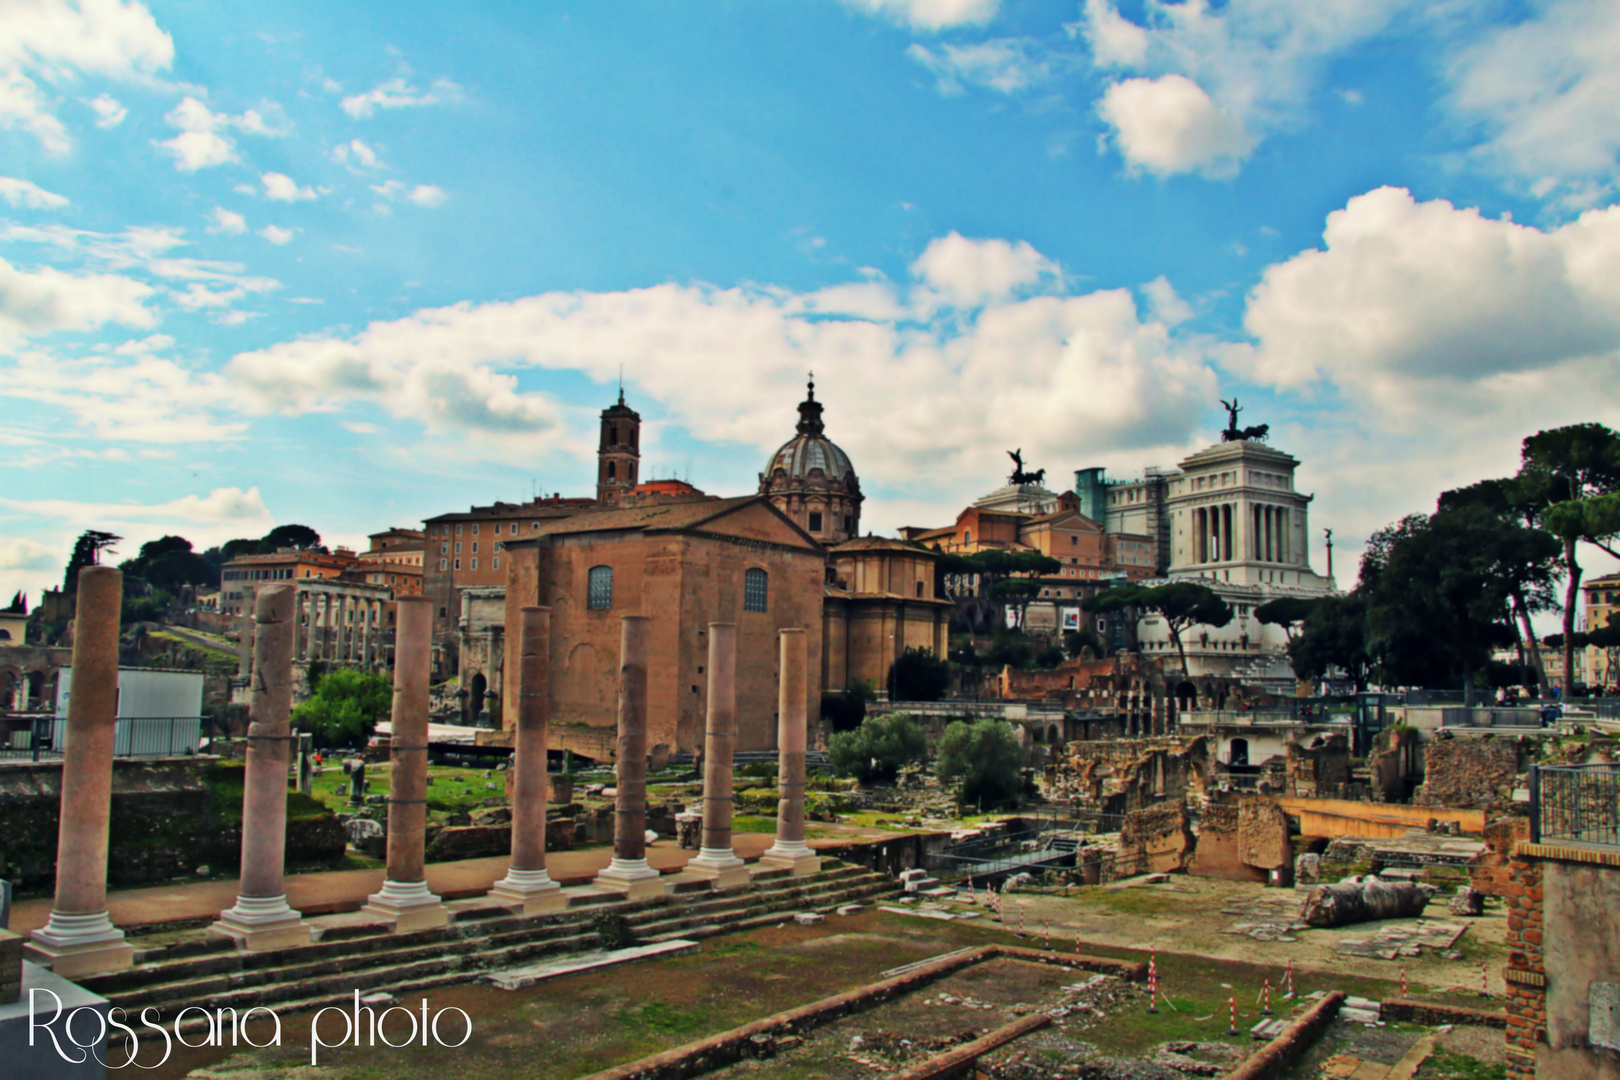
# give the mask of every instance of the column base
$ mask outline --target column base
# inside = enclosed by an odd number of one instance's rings
[[[393,924],[393,933],[399,934],[443,927],[450,921],[450,912],[443,905],[439,897],[430,892],[425,881],[404,883],[385,881],[382,891],[370,897],[361,910]]]
[[[54,974],[69,979],[130,969],[133,965],[133,947],[125,941],[124,933],[113,925],[106,911],[90,915],[61,914],[53,911],[45,927],[32,933],[23,950],[26,958],[49,968]]]
[[[713,888],[723,890],[747,886],[752,880],[744,862],[736,857],[732,848],[716,849],[705,848],[685,866],[685,873],[690,876],[710,879]]]
[[[802,840],[792,841],[779,839],[760,857],[759,864],[763,867],[789,869],[792,876],[806,876],[820,872],[821,860]]]
[[[302,920],[301,914],[287,904],[285,895],[274,897],[238,897],[237,905],[223,913],[210,928],[212,932],[232,938],[241,952],[256,952],[303,946],[311,943],[313,927]]]
[[[622,859],[614,857],[607,868],[593,880],[593,884],[600,888],[623,893],[629,901],[664,895],[666,891],[658,872],[650,867],[645,859]]]
[[[490,889],[487,897],[501,903],[517,914],[530,914],[562,910],[569,904],[560,887],[544,869],[529,871],[509,869],[508,874]]]

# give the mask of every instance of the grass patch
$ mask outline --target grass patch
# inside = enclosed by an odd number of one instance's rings
[[[1506,1063],[1488,1063],[1466,1055],[1455,1053],[1438,1048],[1421,1066],[1415,1076],[1415,1080],[1506,1080]]]
[[[777,824],[775,817],[767,817],[760,815],[734,815],[732,821],[732,831],[737,832],[762,833],[775,833]]]
[[[666,1002],[654,1000],[638,1008],[627,1010],[618,1016],[619,1023],[635,1029],[647,1028],[664,1033],[682,1035],[694,1032],[706,1026],[709,1018],[703,1013],[681,1009]]]

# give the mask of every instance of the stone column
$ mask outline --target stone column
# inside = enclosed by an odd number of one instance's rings
[[[776,841],[760,859],[762,866],[789,867],[795,877],[819,872],[820,862],[804,841],[805,790],[805,760],[807,741],[807,634],[802,628],[780,629],[779,738],[779,808]]]
[[[115,741],[122,573],[114,568],[94,566],[79,571],[72,655],[72,676],[62,773],[60,821],[54,905],[45,928],[33,932],[26,950],[28,957],[68,979],[132,967],[134,951],[108,917],[106,887],[113,758]]]
[[[380,893],[370,896],[364,910],[394,924],[395,934],[446,925],[450,914],[425,883],[425,807],[432,616],[431,601],[425,597],[403,598],[399,606],[391,740],[392,779],[389,800],[386,880]]]
[[[514,758],[511,862],[507,875],[491,889],[489,896],[508,902],[514,910],[526,913],[564,908],[568,902],[547,872],[545,842],[548,795],[548,762],[550,608],[526,605],[521,609],[518,636],[516,747]]]
[[[368,670],[372,667],[373,649],[372,632],[374,601],[368,599],[363,602],[361,611],[362,623],[362,637],[360,653],[360,660],[362,667]]]
[[[647,758],[646,734],[647,692],[647,661],[651,619],[645,616],[624,616],[622,622],[616,773],[617,782],[614,854],[609,866],[594,881],[598,886],[627,894],[629,899],[660,895],[665,891],[658,874],[645,859],[645,797]]]
[[[751,881],[743,862],[734,854],[731,838],[733,803],[733,759],[736,712],[736,623],[709,623],[707,661],[708,693],[704,760],[703,833],[700,852],[687,866],[687,873],[712,878],[715,888],[729,888],[746,884]]]
[[[213,931],[233,938],[241,951],[260,951],[310,944],[311,928],[287,902],[283,879],[285,849],[287,780],[293,736],[289,725],[292,685],[291,659],[295,586],[273,585],[259,590],[255,603],[256,626],[243,806],[240,886],[236,904],[212,924]]]
[[[295,594],[293,607],[294,611],[293,619],[294,627],[293,650],[293,660],[296,662],[305,660],[305,649],[307,645],[308,635],[304,622],[308,595],[297,589],[296,583],[294,586]]]
[[[250,675],[253,644],[253,616],[251,610],[245,609],[239,618],[238,667],[238,678],[245,678]],[[248,592],[249,597],[253,596],[253,592]]]
[[[760,858],[760,866],[785,866],[794,872],[795,877],[821,870],[821,861],[805,842],[805,697],[807,690],[808,642],[804,629],[795,627],[779,631],[781,642],[781,680],[779,684],[776,782],[779,798],[776,814],[776,842]]]

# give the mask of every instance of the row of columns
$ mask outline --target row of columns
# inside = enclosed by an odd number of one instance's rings
[[[1243,557],[1264,562],[1287,563],[1291,560],[1289,538],[1291,516],[1288,508],[1264,504],[1252,504],[1247,537],[1243,536],[1243,516],[1234,503],[1223,503],[1193,509],[1193,560],[1198,563],[1231,562]],[[1247,556],[1237,554],[1242,547],[1247,549]]]
[[[297,637],[294,647],[294,658],[298,660],[322,660],[358,663],[367,667],[377,666],[383,659],[383,600],[379,598],[311,591],[298,593],[295,603],[298,608]]]
[[[106,887],[122,574],[111,567],[89,567],[80,572],[74,655],[75,688],[69,704],[55,898],[47,926],[32,933],[29,956],[68,978],[130,967],[134,950],[108,917]],[[237,900],[211,927],[249,952],[309,944],[313,929],[287,901],[284,885],[287,779],[291,751],[290,708],[299,619],[296,585],[265,586],[255,597],[250,717],[245,766],[241,873]],[[427,739],[432,610],[429,597],[409,596],[398,599],[385,883],[363,908],[401,933],[442,926],[452,915],[425,882]],[[570,898],[547,873],[545,848],[549,709],[550,610],[530,605],[520,610],[517,733],[511,860],[507,874],[490,892],[516,911],[530,912],[566,906]],[[622,618],[614,856],[594,886],[633,899],[665,892],[659,873],[646,862],[646,727],[650,618],[630,615]],[[721,889],[746,885],[751,876],[731,847],[732,763],[736,732],[736,625],[716,622],[710,625],[702,849],[687,871]],[[821,865],[804,841],[807,659],[807,635],[801,628],[780,631],[779,802],[776,840],[760,861],[763,867],[809,875]]]

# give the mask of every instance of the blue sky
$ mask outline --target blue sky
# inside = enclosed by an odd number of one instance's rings
[[[1299,480],[1347,559],[1370,530],[1431,503],[1439,489],[1511,471],[1525,433],[1584,419],[1620,425],[1615,361],[1620,354],[1620,5],[1586,0],[1545,3],[1235,0],[1224,4],[1037,0],[807,0],[424,5],[8,1],[0,4],[0,593],[57,581],[74,535],[94,526],[140,541],[174,531],[205,545],[298,520],[340,543],[477,502],[591,490],[596,412],[612,400],[621,367],[630,401],[648,420],[643,475],[682,475],[711,493],[743,493],[792,426],[806,373],[815,369],[829,429],[862,474],[868,528],[940,523],[1002,479],[1010,447],[1055,478],[1096,463],[1123,477],[1170,464],[1217,437],[1232,394],[1303,463]]]

